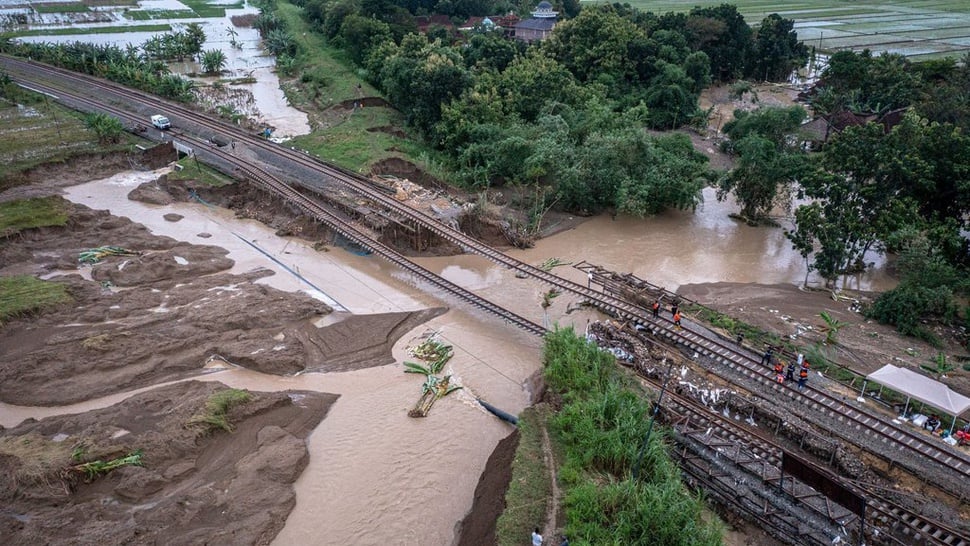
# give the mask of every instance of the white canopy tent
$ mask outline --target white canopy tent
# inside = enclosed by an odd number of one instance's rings
[[[955,417],[950,429],[951,434],[957,417],[970,407],[970,398],[951,390],[945,384],[908,369],[902,368],[892,365],[888,365],[868,375],[862,389],[865,393],[866,384],[870,381],[886,386],[907,396],[907,411],[910,399],[915,399]]]

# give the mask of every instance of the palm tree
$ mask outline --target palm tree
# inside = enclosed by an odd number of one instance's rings
[[[840,321],[823,310],[819,315],[825,323],[823,329],[826,335],[825,344],[832,345],[836,343],[836,337],[840,329],[850,324],[848,322]]]
[[[220,49],[211,49],[202,53],[200,60],[203,68],[203,72],[207,74],[214,74],[219,73],[224,69],[227,62],[225,54]]]

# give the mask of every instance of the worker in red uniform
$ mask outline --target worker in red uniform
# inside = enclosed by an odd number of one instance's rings
[[[807,381],[808,375],[808,368],[804,365],[808,362],[806,361],[803,366],[799,372],[798,387],[799,391],[803,389]]]

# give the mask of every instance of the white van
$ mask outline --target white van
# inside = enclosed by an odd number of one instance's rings
[[[151,121],[153,126],[160,130],[164,130],[170,128],[171,124],[168,118],[164,116],[160,115],[151,115]]]

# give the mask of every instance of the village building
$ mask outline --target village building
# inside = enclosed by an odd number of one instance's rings
[[[553,6],[547,1],[543,0],[538,4],[536,8],[532,13],[532,17],[519,22],[514,26],[515,31],[514,36],[516,40],[523,41],[529,43],[543,40],[549,36],[558,21],[558,12],[553,11]]]

